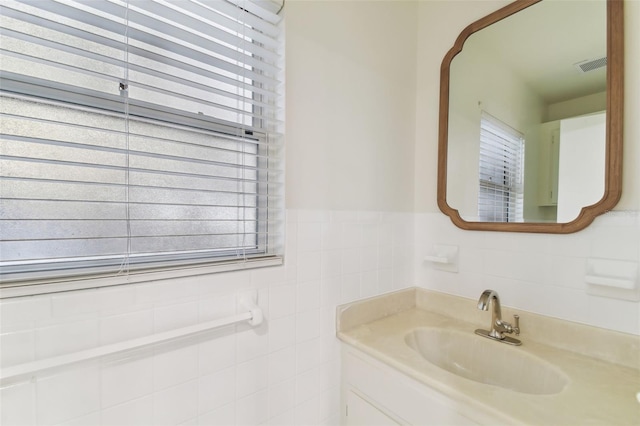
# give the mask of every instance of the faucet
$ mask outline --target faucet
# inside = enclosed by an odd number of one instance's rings
[[[481,329],[474,330],[476,334],[505,343],[515,345],[522,345],[520,340],[505,336],[505,333],[520,335],[519,322],[519,316],[514,314],[514,325],[502,320],[500,300],[497,292],[493,290],[485,290],[480,297],[477,305],[478,309],[486,311],[491,307],[492,309],[491,327],[489,331]]]

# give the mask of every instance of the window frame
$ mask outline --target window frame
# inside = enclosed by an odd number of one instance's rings
[[[138,264],[133,261],[124,273],[113,271],[113,265],[106,273],[100,266],[82,268],[80,273],[68,274],[53,274],[49,271],[37,272],[28,272],[21,278],[9,280],[0,280],[0,298],[5,298],[72,290],[110,286],[184,277],[278,265],[283,264],[284,244],[279,242],[280,249],[272,254],[268,248],[272,240],[268,230],[272,206],[269,195],[265,197],[266,202],[262,206],[260,200],[264,186],[271,186],[271,181],[261,182],[261,173],[271,174],[271,169],[263,171],[258,167],[255,180],[257,192],[248,196],[257,198],[254,209],[256,218],[254,250],[245,250],[250,256],[232,258],[224,255],[229,251],[220,251],[219,255],[213,254],[214,248],[202,256],[179,256],[186,259],[175,258],[159,261],[148,261]],[[131,102],[126,108],[134,107],[124,119],[157,122],[170,126],[179,126],[189,130],[202,130],[226,137],[241,139],[245,144],[255,140],[257,147],[255,155],[257,163],[276,161],[281,165],[282,158],[274,159],[267,144],[270,138],[282,138],[277,134],[272,135],[264,131],[255,131],[256,127],[267,129],[255,109],[261,109],[260,105],[252,104],[253,122],[251,126],[252,130],[244,130],[242,125],[227,123],[220,119],[207,120],[192,113],[181,114],[177,111],[173,111],[182,118],[174,122],[164,121],[169,113],[164,110],[161,119],[145,112],[154,110]],[[37,87],[19,79],[11,81],[13,85],[22,86],[24,90],[19,90],[11,96],[29,98],[37,102],[44,102],[69,107],[69,103],[54,99],[46,99],[60,88],[50,87]],[[102,100],[102,111],[94,110],[98,105],[82,105],[78,108],[91,108],[93,113],[118,114],[121,106],[109,101]],[[265,246],[260,248],[258,235],[266,235]],[[251,91],[251,97],[255,99],[262,96],[259,92]],[[278,202],[280,215],[284,213],[284,206]],[[252,85],[259,88],[261,83],[252,79]],[[284,231],[284,224],[280,224],[278,228]],[[262,215],[267,217],[263,220],[259,220]],[[86,96],[78,93],[79,97]],[[279,240],[285,239],[280,235]]]
[[[480,124],[478,192],[478,218],[480,222],[501,223],[523,223],[524,205],[524,195],[525,143],[524,134],[485,111],[481,111]],[[496,151],[487,140],[491,138],[501,140],[500,152]],[[487,201],[494,201],[494,208],[483,208]],[[483,168],[490,167],[500,173],[483,172]],[[491,177],[497,177],[499,182],[492,181]],[[510,150],[514,151],[510,154],[504,154]],[[495,220],[498,216],[505,220]],[[487,179],[482,177],[492,174]],[[488,195],[493,191],[493,197]],[[494,137],[488,136],[489,132]],[[501,198],[500,204],[496,203]],[[500,210],[496,206],[501,206]]]

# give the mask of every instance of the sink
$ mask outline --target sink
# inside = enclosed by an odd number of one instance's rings
[[[489,340],[476,335],[472,332],[466,333],[460,331],[434,327],[416,328],[405,336],[405,343],[430,363],[444,370],[470,380],[511,390],[522,393],[540,395],[549,395],[561,392],[569,382],[568,378],[561,370],[542,359],[529,354],[521,347],[513,347]]]

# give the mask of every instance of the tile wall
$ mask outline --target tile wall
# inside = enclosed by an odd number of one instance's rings
[[[640,335],[640,302],[589,294],[589,288],[585,280],[587,273],[587,262],[591,259],[619,260],[640,265],[640,211],[613,211],[598,217],[586,230],[566,235],[499,233],[493,232],[462,231],[451,224],[449,218],[439,213],[416,215],[415,224],[416,239],[415,254],[415,273],[416,285],[435,290],[475,299],[487,288],[497,290],[504,305],[585,324]],[[424,257],[433,253],[433,244],[459,246],[458,273],[437,270],[437,265],[424,261]]]
[[[640,212],[613,212],[596,219],[593,225],[581,232],[564,236],[460,231],[441,213],[425,214],[290,210],[287,215],[287,249],[285,266],[108,288],[2,300],[0,304],[0,363],[6,367],[207,321],[235,313],[236,292],[251,288],[258,289],[259,304],[265,311],[266,322],[255,329],[245,325],[227,327],[199,337],[129,354],[40,375],[29,381],[7,385],[1,389],[1,425],[288,425],[338,425],[339,389],[339,350],[334,334],[336,305],[415,284],[424,287],[475,299],[485,287],[499,290],[504,305],[619,331],[640,334],[640,303],[589,295],[584,280],[587,259],[602,258],[640,262]],[[432,252],[434,243],[459,246],[458,273],[440,271],[422,258]]]
[[[2,300],[0,307],[0,364],[4,367],[104,345],[234,314],[236,293],[249,288],[258,289],[259,305],[264,309],[266,321],[257,328],[241,325],[227,327],[199,337],[92,363],[80,364],[1,388],[1,425],[255,425],[259,424],[288,425],[338,424],[339,394],[339,347],[334,335],[336,305],[413,284],[413,214],[336,211],[291,211],[287,213],[286,266],[116,287]]]

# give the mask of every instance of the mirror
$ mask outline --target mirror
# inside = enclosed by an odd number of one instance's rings
[[[443,60],[441,71],[438,176],[438,206],[459,227],[463,229],[524,232],[569,233],[585,228],[598,216],[614,207],[621,196],[623,80],[623,0],[570,1],[564,0],[519,0],[473,23],[463,30]]]

